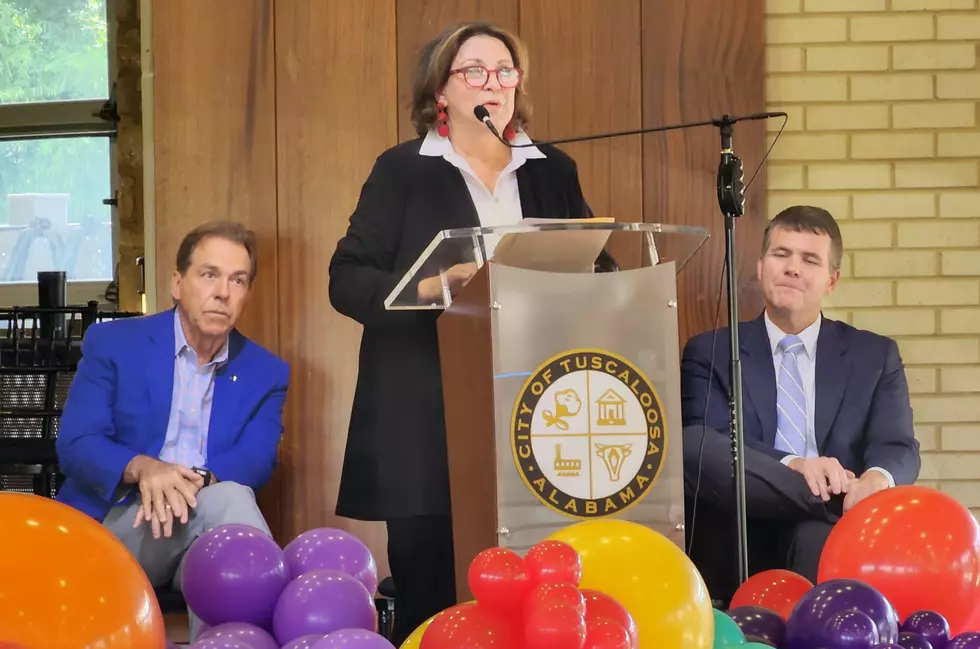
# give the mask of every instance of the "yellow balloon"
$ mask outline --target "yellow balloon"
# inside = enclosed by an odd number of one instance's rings
[[[613,597],[631,613],[637,625],[640,649],[712,649],[714,638],[714,614],[708,590],[698,570],[682,550],[664,536],[649,528],[633,522],[611,519],[596,519],[573,524],[551,535],[549,539],[565,542],[577,550],[583,562],[583,575],[580,588],[599,591]]]
[[[416,628],[404,642],[400,645],[399,649],[419,649],[424,633],[436,617],[442,613],[442,610],[431,617]]]
[[[445,611],[440,611],[421,624],[412,633],[399,647],[399,649],[419,649],[422,638],[426,630],[438,616],[442,614]],[[470,600],[471,601],[465,603],[470,603],[474,600]]]

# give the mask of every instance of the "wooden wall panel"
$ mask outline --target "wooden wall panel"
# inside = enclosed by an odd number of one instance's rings
[[[344,234],[362,186],[378,154],[397,143],[395,0],[328,1],[276,0],[279,227],[279,274],[280,352],[292,364],[293,380],[286,415],[287,431],[281,454],[283,537],[287,541],[307,529],[326,525],[346,528],[367,542],[378,560],[380,572],[387,573],[384,526],[335,518],[334,513],[356,377],[360,326],[335,312],[330,305],[327,286],[329,261],[339,238]]]
[[[643,118],[646,126],[705,120],[725,114],[740,115],[764,111],[764,0],[720,3],[716,0],[642,0],[643,62]],[[712,328],[724,259],[724,219],[717,204],[716,183],[721,141],[717,128],[707,128],[644,136],[644,221],[706,226],[712,237],[683,272],[678,284],[681,345],[692,335]],[[747,193],[746,214],[735,223],[741,319],[745,320],[760,314],[763,302],[754,275],[765,221],[765,180],[763,171]],[[746,183],[764,156],[766,141],[763,121],[736,124],[733,142],[734,150],[744,161]],[[727,323],[724,297],[720,324]]]
[[[529,132],[537,140],[556,139],[606,132],[638,129],[642,127],[640,0],[522,0],[520,8],[520,31],[530,50],[530,67],[527,84],[534,111]],[[584,194],[596,216],[612,216],[618,221],[641,221],[643,204],[641,135],[561,146],[577,161]],[[639,261],[639,245],[624,245],[635,239],[613,242],[611,252],[625,266],[635,266]]]
[[[260,269],[255,295],[242,325],[245,333],[290,361],[293,371],[280,468],[261,500],[281,543],[309,528],[326,525],[346,527],[367,541],[387,574],[384,526],[339,519],[333,515],[356,375],[360,326],[332,311],[326,289],[328,262],[376,156],[399,141],[415,137],[409,121],[410,86],[417,49],[452,22],[486,19],[517,30],[530,46],[528,87],[535,111],[530,133],[536,139],[558,138],[764,110],[763,0],[719,4],[713,0],[333,0],[240,0],[228,3],[170,0],[153,4],[155,189],[158,308],[169,307],[169,278],[178,241],[192,226],[216,216],[243,220],[259,233]],[[719,142],[715,128],[683,133],[629,137],[562,147],[577,160],[584,191],[595,213],[631,221],[643,220],[708,226],[714,236],[681,277],[681,340],[712,325],[723,257],[723,223],[714,195]],[[753,274],[764,222],[764,174],[748,194],[747,215],[737,223],[743,320],[758,313],[761,303]],[[734,143],[750,177],[765,151],[764,123],[737,125]],[[639,250],[618,240],[612,251],[627,267],[639,262]]]
[[[397,0],[398,91],[399,136],[402,141],[417,137],[410,119],[411,92],[416,60],[419,49],[445,29],[458,22],[478,20],[497,23],[516,32],[518,28],[518,0]]]
[[[154,161],[157,310],[172,307],[169,287],[179,241],[190,229],[210,219],[230,219],[244,222],[256,232],[259,242],[257,283],[240,325],[242,332],[274,352],[278,349],[277,285],[276,130],[272,0],[238,0],[232,3],[213,3],[196,0],[170,0],[154,3],[152,14],[154,51]],[[274,532],[279,528],[276,478],[261,494],[260,502]]]

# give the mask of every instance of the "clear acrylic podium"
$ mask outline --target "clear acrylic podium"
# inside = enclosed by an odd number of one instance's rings
[[[388,310],[444,310],[437,320],[444,394],[455,549],[456,582],[459,601],[472,599],[467,583],[468,565],[481,550],[499,545],[521,553],[559,529],[580,520],[610,516],[646,524],[684,547],[684,514],[679,353],[676,276],[708,237],[706,229],[658,224],[562,221],[502,227],[445,230],[435,237],[384,302]],[[595,254],[610,236],[615,240],[607,249],[639,261],[616,272],[592,272]],[[463,265],[473,275],[464,285],[453,281],[454,267]]]

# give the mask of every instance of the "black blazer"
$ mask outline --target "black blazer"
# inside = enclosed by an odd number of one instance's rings
[[[330,265],[329,294],[333,308],[363,325],[358,374],[336,514],[362,520],[387,520],[399,517],[450,514],[448,463],[436,320],[441,311],[385,311],[383,301],[434,236],[443,229],[480,226],[477,212],[461,172],[444,158],[419,155],[422,138],[397,145],[380,155],[365,183],[345,236],[339,241]],[[581,190],[575,161],[555,147],[540,145],[546,157],[527,160],[517,171],[523,217],[576,218],[592,216]]]

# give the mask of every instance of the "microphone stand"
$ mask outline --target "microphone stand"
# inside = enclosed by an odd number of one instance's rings
[[[738,585],[744,583],[748,576],[746,491],[744,461],[743,395],[740,356],[736,252],[734,243],[735,235],[735,219],[744,214],[744,182],[742,162],[733,152],[732,145],[733,120],[726,114],[714,124],[720,128],[721,142],[721,156],[718,170],[717,189],[719,206],[725,219],[725,265],[728,299],[729,338],[730,364],[729,368],[730,390],[729,410],[732,451],[733,476],[735,489],[738,562]]]
[[[546,144],[551,145],[661,132],[713,125],[721,130],[721,156],[718,169],[717,184],[718,203],[725,220],[725,269],[727,285],[730,359],[729,374],[731,390],[729,402],[733,474],[736,496],[738,570],[738,584],[744,583],[748,577],[747,528],[744,458],[743,396],[739,345],[737,277],[735,244],[735,219],[744,214],[744,180],[742,162],[734,153],[732,147],[733,126],[736,122],[787,116],[782,112],[769,112],[736,117],[724,115],[719,119],[585,136],[515,145],[502,138],[493,123],[485,106],[479,105],[474,110],[475,117],[484,123],[500,142],[511,148],[523,148]]]

